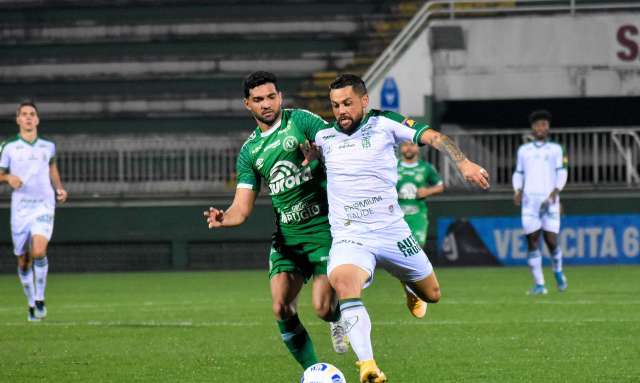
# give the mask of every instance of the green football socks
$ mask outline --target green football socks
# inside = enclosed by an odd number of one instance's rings
[[[277,323],[283,341],[292,355],[301,366],[305,369],[314,364],[319,363],[315,353],[312,341],[309,335],[296,314],[292,317],[284,320],[278,320]]]

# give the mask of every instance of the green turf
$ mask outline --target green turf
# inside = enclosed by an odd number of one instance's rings
[[[43,323],[27,323],[25,302],[16,275],[0,276],[0,382],[275,382],[298,382],[301,372],[281,343],[271,313],[267,279],[264,272],[196,272],[186,273],[50,274],[48,292],[49,317]],[[381,272],[363,298],[373,320],[373,339],[376,358],[392,383],[453,382],[639,382],[640,376],[640,267],[581,267],[568,269],[569,291],[561,294],[551,289],[548,296],[528,297],[524,293],[530,281],[527,269],[442,269],[438,271],[443,291],[443,302],[429,307],[428,319],[414,320],[405,309],[400,284]],[[334,364],[344,372],[349,383],[357,382],[354,354],[336,355],[331,349],[327,325],[312,316],[308,292],[306,288],[300,303],[301,318],[311,333],[320,359]]]

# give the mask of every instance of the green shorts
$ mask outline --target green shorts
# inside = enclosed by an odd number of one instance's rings
[[[272,244],[269,256],[269,277],[270,279],[277,274],[285,272],[290,273],[295,273],[304,276],[306,282],[313,276],[326,275],[330,248],[330,242],[325,243],[305,242],[294,245],[280,245]]]
[[[415,214],[411,215],[405,215],[404,218],[412,232],[413,236],[421,247],[424,247],[426,243],[428,228],[428,219],[424,215],[420,214]]]

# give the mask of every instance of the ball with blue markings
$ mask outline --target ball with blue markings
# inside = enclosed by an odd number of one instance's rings
[[[346,383],[346,380],[342,372],[332,365],[327,363],[317,363],[307,368],[304,373],[301,379],[301,383]]]

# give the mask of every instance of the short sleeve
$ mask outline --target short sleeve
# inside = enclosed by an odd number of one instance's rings
[[[559,148],[556,160],[556,169],[564,169],[568,168],[568,157],[565,150],[564,146],[560,145],[559,144]]]
[[[254,168],[252,165],[251,156],[246,144],[242,148],[238,156],[236,166],[237,188],[244,188],[258,191],[260,187],[260,175]]]
[[[57,159],[56,154],[56,147],[55,143],[52,143],[50,151],[50,155],[49,164],[55,164]]]
[[[391,128],[396,144],[399,144],[406,141],[411,141],[422,146],[420,139],[423,133],[430,128],[427,124],[419,123],[398,113],[387,111],[381,112],[381,116],[386,118],[389,122],[388,126]]]
[[[321,130],[326,129],[329,125],[322,117],[307,110],[303,109],[296,109],[292,112],[292,116],[299,130],[304,134],[305,138],[311,141],[314,141],[317,133]]]
[[[427,163],[426,166],[426,171],[425,178],[427,183],[431,186],[435,186],[443,182],[439,174],[431,164]]]
[[[10,169],[10,157],[7,150],[5,150],[5,142],[1,143],[0,144],[0,170],[7,171]]]

